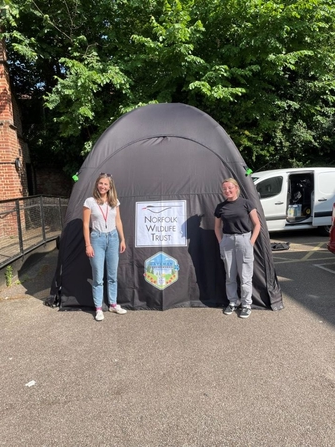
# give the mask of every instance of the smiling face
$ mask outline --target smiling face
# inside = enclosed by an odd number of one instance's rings
[[[238,186],[231,182],[227,181],[228,182],[223,182],[222,187],[222,191],[225,198],[229,201],[233,201],[237,199],[239,195],[239,190]]]
[[[105,174],[101,173],[97,179],[93,191],[93,196],[96,200],[98,204],[104,203],[107,201],[111,207],[117,206],[118,201],[117,194],[113,178],[110,174]]]
[[[105,177],[102,177],[97,183],[97,188],[101,197],[105,197],[107,194],[110,188],[110,182],[109,178]]]

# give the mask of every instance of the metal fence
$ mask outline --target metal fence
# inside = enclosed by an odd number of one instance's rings
[[[44,244],[57,238],[61,233],[68,203],[68,199],[62,198],[43,196],[31,196],[29,197],[0,201],[0,269],[23,256],[27,253]]]

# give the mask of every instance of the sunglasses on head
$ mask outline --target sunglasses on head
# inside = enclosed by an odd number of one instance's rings
[[[113,176],[109,173],[100,173],[100,176],[104,176],[111,177]]]

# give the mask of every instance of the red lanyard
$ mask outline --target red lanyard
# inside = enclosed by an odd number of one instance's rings
[[[105,215],[100,205],[98,205],[101,212],[105,221],[105,227],[107,230],[107,225],[108,211],[109,207],[107,203],[107,210]]]

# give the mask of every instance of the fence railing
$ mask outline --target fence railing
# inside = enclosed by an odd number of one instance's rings
[[[68,202],[68,198],[63,198],[43,196],[39,195],[9,200],[0,201],[0,269],[40,246],[57,238],[60,234],[62,229]]]

